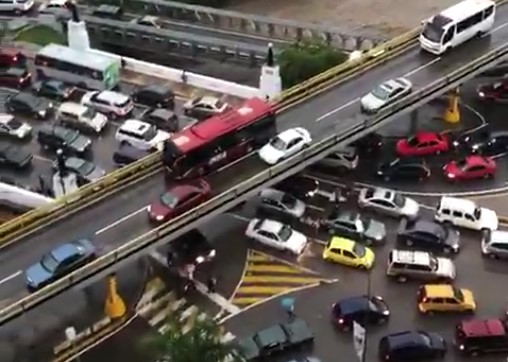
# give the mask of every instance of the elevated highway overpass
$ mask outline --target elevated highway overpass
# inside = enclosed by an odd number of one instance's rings
[[[193,211],[156,229],[152,229],[145,212],[146,207],[164,188],[164,178],[161,170],[156,168],[142,179],[90,206],[45,226],[36,232],[21,237],[0,253],[0,276],[5,277],[30,264],[42,254],[61,242],[80,237],[91,237],[105,256],[66,278],[28,297],[21,282],[0,297],[19,301],[0,310],[0,321],[3,323],[21,314],[24,310],[32,308],[68,288],[83,282],[88,283],[107,274],[152,248],[167,242],[204,221],[233,207],[263,188],[273,184],[300,170],[342,145],[359,138],[451,89],[506,58],[508,54],[508,7],[499,7],[495,27],[490,35],[471,41],[441,57],[435,57],[421,52],[419,46],[414,42],[396,57],[363,74],[341,83],[280,113],[277,121],[279,130],[290,127],[303,126],[310,130],[317,144],[284,163],[268,169],[254,154],[227,168],[208,177],[216,197]],[[360,115],[358,99],[384,80],[401,76],[409,78],[414,84],[414,92],[376,117],[366,118]]]

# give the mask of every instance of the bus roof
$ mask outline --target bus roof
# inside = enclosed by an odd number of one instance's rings
[[[495,2],[490,0],[465,0],[448,8],[440,13],[440,15],[444,16],[454,21],[459,21],[464,19],[470,16],[486,9],[491,6],[495,6]]]
[[[113,63],[117,61],[111,57],[103,56],[103,55],[86,51],[74,49],[69,47],[55,44],[50,44],[38,51],[37,55],[40,55],[55,59],[69,62],[81,66],[100,71],[104,71]]]
[[[252,123],[271,112],[272,108],[269,104],[258,98],[252,98],[243,103],[240,107],[230,110],[223,114],[211,117],[196,125],[192,126],[173,135],[171,139],[174,145],[179,149],[181,153],[186,153],[203,145],[210,141],[236,129],[240,129]]]

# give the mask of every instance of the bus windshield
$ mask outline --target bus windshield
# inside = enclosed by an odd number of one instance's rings
[[[444,29],[440,26],[433,22],[427,22],[424,27],[422,33],[424,37],[430,41],[437,43],[440,43],[444,32]]]

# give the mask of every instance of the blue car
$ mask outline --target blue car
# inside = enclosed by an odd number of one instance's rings
[[[25,272],[26,283],[29,291],[33,292],[51,283],[65,275],[70,273],[94,259],[96,256],[96,250],[92,243],[86,239],[78,240],[63,244],[57,247],[47,254],[43,256],[39,262],[29,267]]]

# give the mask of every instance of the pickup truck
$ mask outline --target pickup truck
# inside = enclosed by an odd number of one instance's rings
[[[246,361],[257,361],[267,356],[292,348],[306,344],[312,344],[314,340],[314,335],[305,321],[298,318],[286,323],[279,323],[259,331],[253,335],[239,340],[239,346],[240,352]]]

